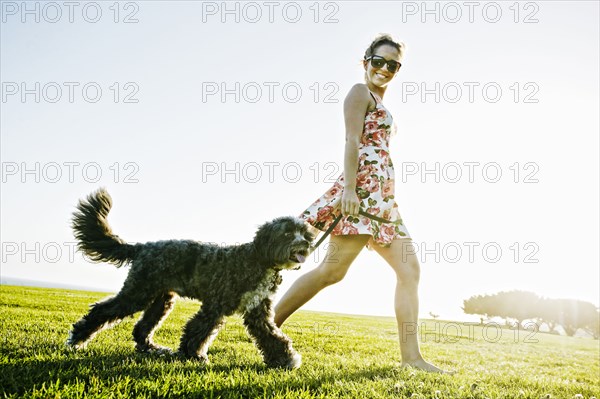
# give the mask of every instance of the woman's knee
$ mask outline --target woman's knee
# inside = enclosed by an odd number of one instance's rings
[[[320,275],[320,280],[324,287],[341,281],[345,276],[350,266],[367,242],[369,237],[368,235],[350,235],[348,236],[332,236],[327,249],[327,253],[323,262],[318,268]]]
[[[404,285],[411,286],[417,286],[419,282],[420,278],[420,265],[416,256],[413,255],[407,258],[406,261],[399,264],[394,268],[398,282]]]
[[[347,272],[348,268],[344,266],[333,266],[326,264],[319,267],[320,281],[323,286],[328,286],[340,282],[345,276]]]

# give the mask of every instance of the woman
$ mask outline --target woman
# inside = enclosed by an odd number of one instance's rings
[[[400,338],[400,346],[403,366],[410,366],[433,372],[446,372],[425,361],[420,352],[416,329],[418,318],[418,287],[420,266],[412,246],[410,234],[402,223],[394,197],[394,171],[388,148],[389,137],[395,130],[395,123],[382,102],[387,87],[400,69],[405,44],[395,41],[389,34],[378,35],[366,51],[363,61],[365,71],[365,84],[358,83],[352,87],[344,102],[346,135],[344,171],[331,188],[299,216],[318,230],[326,230],[340,213],[344,216],[331,233],[330,243],[324,261],[315,269],[299,278],[275,307],[275,322],[279,326],[294,312],[324,288],[342,280],[351,264],[365,245],[380,254],[396,273],[395,310]],[[358,214],[360,208],[371,214],[397,223],[382,223]]]

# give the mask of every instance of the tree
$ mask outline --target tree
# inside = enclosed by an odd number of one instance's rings
[[[483,315],[489,318],[492,317],[498,316],[495,308],[493,305],[493,301],[489,295],[477,295],[463,301],[463,305],[462,310],[467,314]]]
[[[463,311],[468,314],[484,315],[488,317],[501,317],[507,320],[516,319],[520,328],[524,320],[535,319],[548,325],[551,332],[555,330],[556,326],[561,325],[568,336],[573,336],[580,328],[589,333],[597,340],[600,335],[600,314],[598,308],[592,303],[579,300],[543,298],[532,292],[514,290],[507,292],[501,292],[491,295],[477,295],[463,301]]]
[[[541,298],[535,293],[526,291],[514,290],[515,291],[501,292],[495,295],[495,300],[498,308],[499,316],[505,318],[511,318],[516,320],[519,328],[522,326],[524,320],[537,318],[538,305]]]
[[[583,329],[589,332],[596,338],[598,334],[597,331],[599,319],[599,315],[598,308],[592,303],[579,300],[567,299],[557,299],[553,301],[556,307],[558,322],[564,329],[568,336],[573,336],[579,328]]]
[[[537,318],[537,308],[540,300],[539,296],[534,293],[525,291],[513,290],[515,291],[501,292],[491,295],[477,295],[463,301],[463,311],[468,314],[484,315],[487,317],[501,317],[505,319],[513,319],[517,320],[519,329],[525,319]]]
[[[542,298],[538,306],[538,319],[539,321],[547,324],[550,332],[554,332],[557,326],[561,324],[560,321],[561,320],[560,313],[560,304],[558,299]]]

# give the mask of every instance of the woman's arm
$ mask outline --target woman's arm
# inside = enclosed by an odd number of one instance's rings
[[[364,121],[370,100],[367,87],[363,84],[355,84],[351,89],[345,99],[344,104],[344,113],[346,136],[344,162],[344,189],[341,206],[342,214],[346,216],[350,215],[357,216],[359,208],[359,199],[356,193],[356,178],[358,166],[358,149],[363,131],[364,127]]]

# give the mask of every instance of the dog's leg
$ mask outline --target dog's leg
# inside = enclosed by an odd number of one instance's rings
[[[132,297],[120,293],[115,296],[91,305],[91,309],[87,315],[74,324],[67,340],[67,344],[77,349],[84,347],[87,342],[97,333],[104,328],[110,327],[118,322],[125,317],[133,314],[138,311],[143,310],[148,303],[139,297]]]
[[[266,298],[256,307],[246,311],[244,314],[244,324],[261,352],[265,362],[270,367],[281,367],[291,369],[300,367],[301,363],[301,356],[293,349],[291,340],[275,325],[273,318],[272,303],[270,299]]]
[[[225,323],[223,314],[214,310],[203,304],[201,309],[186,325],[184,329],[184,333],[181,339],[179,351],[182,355],[188,358],[193,358],[199,360],[204,363],[208,363],[207,351],[210,345],[215,338],[219,331]]]
[[[172,310],[174,306],[176,298],[176,293],[169,292],[161,295],[155,299],[153,303],[145,310],[142,317],[135,326],[133,333],[134,339],[136,343],[136,350],[143,352],[153,352],[161,354],[171,353],[171,349],[154,344],[152,338],[155,331],[169,314]]]

